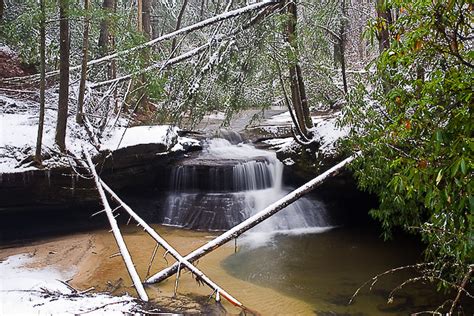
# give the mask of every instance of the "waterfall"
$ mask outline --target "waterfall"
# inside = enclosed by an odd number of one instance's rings
[[[224,230],[234,226],[287,194],[291,190],[282,186],[283,165],[277,158],[274,152],[257,149],[251,145],[242,143],[234,144],[225,139],[215,138],[205,144],[203,151],[197,158],[193,158],[174,168],[170,180],[172,189],[169,193],[164,206],[164,217],[163,221],[165,225],[176,226],[204,230]],[[328,226],[328,221],[326,211],[322,202],[307,198],[302,198],[269,219],[255,227],[252,231],[256,232],[289,231],[297,229],[308,229]]]

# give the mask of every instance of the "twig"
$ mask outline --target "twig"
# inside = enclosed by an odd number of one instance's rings
[[[453,314],[455,308],[459,301],[463,290],[465,290],[465,288],[471,276],[471,275],[474,271],[474,264],[472,264],[469,266],[469,270],[466,274],[458,290],[458,292],[455,299],[454,300],[450,309],[450,310],[449,314]]]
[[[67,287],[74,293],[78,293],[78,290],[73,287],[66,282],[58,279],[56,280],[63,284]]]
[[[420,264],[410,265],[399,267],[392,269],[386,271],[375,276],[368,280],[359,287],[354,293],[350,299],[348,303],[348,305],[352,304],[355,298],[361,290],[363,288],[370,283],[371,283],[369,289],[370,290],[371,290],[380,277],[384,276],[388,274],[407,269],[412,268],[418,268],[429,265],[431,265],[434,263],[422,263]]]
[[[131,300],[123,300],[121,301],[120,301],[109,303],[96,307],[96,308],[85,311],[82,311],[76,314],[85,314],[93,312],[104,308],[111,305],[120,304],[126,304],[131,302]]]
[[[147,272],[145,279],[149,277],[150,275],[150,271],[158,249],[159,248],[159,244],[157,242],[156,244],[153,251],[148,267]]]

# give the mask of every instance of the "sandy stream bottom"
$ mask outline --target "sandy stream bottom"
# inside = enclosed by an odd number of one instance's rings
[[[137,296],[120,255],[116,255],[118,250],[112,234],[106,231],[94,231],[38,241],[31,244],[0,249],[0,261],[11,255],[26,253],[34,259],[28,268],[40,268],[51,266],[61,271],[77,271],[69,284],[80,291],[93,287],[98,291],[111,291],[115,296],[127,292],[134,296]],[[242,302],[250,309],[264,315],[314,315],[314,307],[307,303],[292,297],[286,296],[274,290],[243,281],[228,274],[221,266],[221,262],[234,252],[234,244],[231,242],[200,259],[197,266],[216,283]],[[175,278],[173,277],[157,285],[147,286],[146,290],[151,299],[160,306],[170,309],[190,313],[210,312],[218,314],[238,314],[242,311],[223,300],[224,310],[207,297],[213,292],[207,286],[198,284],[189,272],[181,274],[177,297],[173,297]],[[134,226],[128,226],[121,229],[141,279],[145,278],[155,243],[145,232]],[[176,229],[155,225],[154,228],[172,245],[182,254],[187,254],[213,238],[216,234]],[[163,257],[164,251],[160,246],[150,273],[154,273],[168,265]],[[171,265],[175,260],[169,254],[166,258]]]

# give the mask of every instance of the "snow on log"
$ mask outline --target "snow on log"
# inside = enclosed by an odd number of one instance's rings
[[[111,196],[115,200],[119,203],[126,212],[137,221],[137,223],[143,227],[148,234],[181,264],[187,267],[198,279],[202,281],[210,287],[216,294],[216,300],[218,300],[219,294],[225,298],[232,304],[236,306],[243,307],[242,303],[241,303],[220,287],[210,279],[201,271],[193,265],[188,261],[181,255],[164,239],[151,227],[130,208],[125,202],[121,200],[115,192],[102,180],[100,180],[101,185]]]
[[[106,214],[111,226],[113,234],[118,246],[130,276],[134,284],[136,290],[140,298],[144,301],[148,301],[148,297],[145,291],[127,248],[111,209],[106,197],[104,190],[101,184],[101,181],[95,169],[95,167],[90,156],[88,152],[83,151],[86,158],[89,169],[94,178],[95,183],[104,207]]]
[[[194,262],[208,253],[237,237],[266,219],[270,217],[315,188],[324,182],[326,179],[339,173],[343,167],[353,161],[360,153],[360,151],[342,161],[328,170],[282,198],[229,230],[184,257],[185,260],[189,262]],[[171,266],[155,274],[145,281],[146,284],[156,283],[164,280],[174,274],[178,270],[179,263],[176,263]]]
[[[279,3],[281,0],[264,0],[266,1],[259,2],[237,9],[223,13],[175,31],[161,36],[149,41],[129,49],[111,54],[88,62],[86,66],[91,66],[115,59],[121,56],[127,55],[135,51],[150,47],[158,43],[175,37],[182,34],[186,34],[193,31],[198,30],[212,24],[232,18],[248,12]],[[35,80],[40,78],[37,74],[30,76],[8,78],[8,81],[31,79]],[[51,71],[46,74],[47,77],[57,75],[60,71]],[[70,67],[70,71],[73,71],[81,69],[82,65],[78,65]]]

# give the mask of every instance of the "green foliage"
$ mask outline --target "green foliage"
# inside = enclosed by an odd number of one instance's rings
[[[473,135],[473,58],[472,49],[466,41],[473,27],[469,19],[472,13],[472,5],[463,0],[439,1],[386,0],[387,5],[400,11],[400,16],[390,27],[391,47],[382,53],[375,64],[375,75],[367,86],[361,85],[350,97],[349,105],[345,110],[344,123],[351,127],[351,135],[348,144],[351,148],[362,150],[363,156],[352,166],[361,188],[378,194],[381,206],[371,214],[380,220],[388,237],[393,227],[400,226],[408,230],[419,232],[427,245],[426,258],[435,262],[434,270],[451,280],[459,282],[468,268],[467,264],[474,262],[474,234],[473,155],[474,148]],[[371,30],[377,33],[377,26],[373,24]]]
[[[29,0],[25,1],[21,1],[17,6],[15,12],[10,12],[2,26],[0,34],[3,41],[8,45],[15,48],[18,52],[22,61],[27,64],[34,64],[39,63],[38,57],[39,55],[39,46],[38,42],[39,34],[39,24],[42,17],[37,1],[33,0]],[[47,12],[50,12],[56,8],[47,0],[46,7]],[[49,45],[48,50],[48,55],[51,55],[51,49],[55,49]]]

